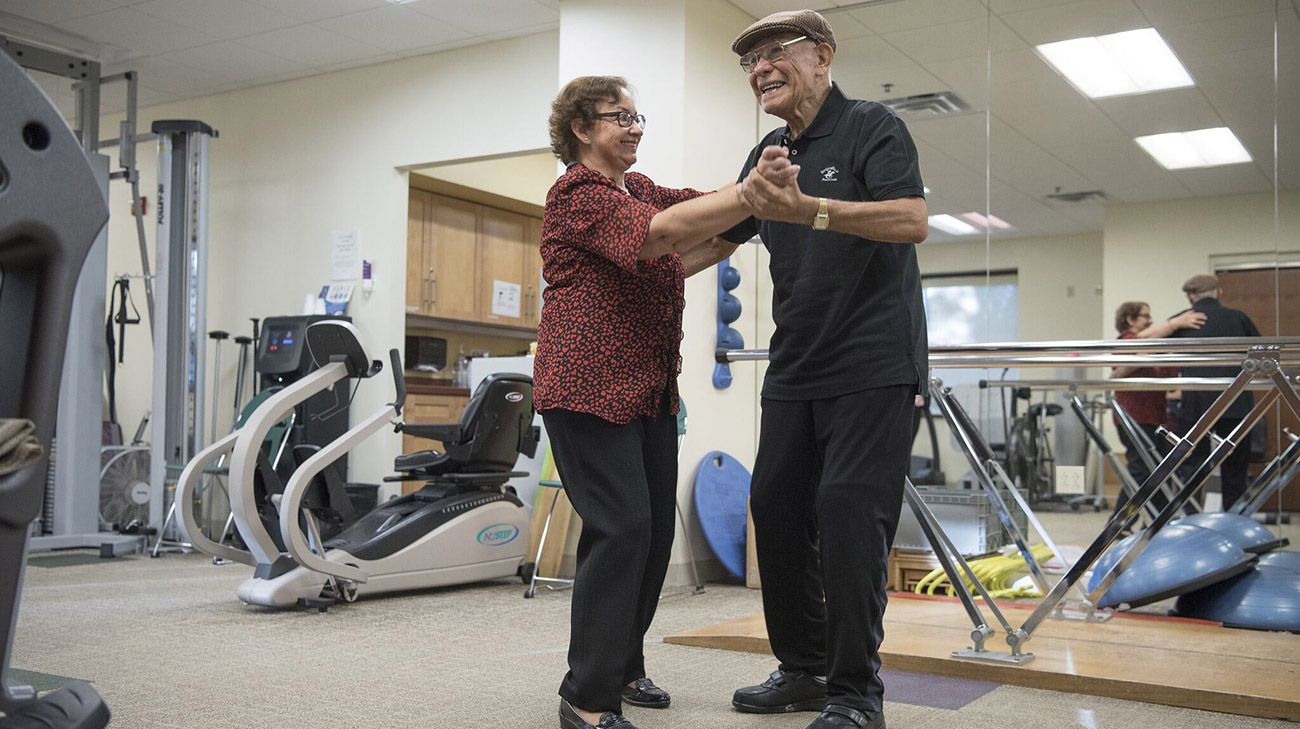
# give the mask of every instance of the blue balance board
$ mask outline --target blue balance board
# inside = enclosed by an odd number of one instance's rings
[[[733,575],[744,578],[746,569],[747,503],[750,490],[751,476],[745,467],[734,458],[721,451],[712,451],[703,457],[697,471],[694,484],[695,503],[702,529],[710,546],[726,569]]]

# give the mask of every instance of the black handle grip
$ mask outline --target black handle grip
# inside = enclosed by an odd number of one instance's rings
[[[399,350],[393,347],[390,351],[390,358],[395,386],[396,398],[393,404],[398,414],[400,414],[403,407],[406,396],[406,389],[404,376],[404,372],[402,368]]]

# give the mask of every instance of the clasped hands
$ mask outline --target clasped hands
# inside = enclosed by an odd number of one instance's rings
[[[800,168],[789,160],[789,149],[771,144],[763,150],[758,162],[738,187],[740,198],[756,218],[763,220],[810,224],[818,211],[818,199],[803,194],[798,185],[797,178]]]

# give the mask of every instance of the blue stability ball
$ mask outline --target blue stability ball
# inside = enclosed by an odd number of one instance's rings
[[[739,271],[733,266],[725,265],[720,271],[720,285],[725,291],[730,291],[734,289],[739,285],[741,278]]]
[[[1287,540],[1278,538],[1265,527],[1248,517],[1230,513],[1200,513],[1176,519],[1171,524],[1187,524],[1215,531],[1223,535],[1247,552],[1258,553],[1266,552],[1287,545]]]
[[[1228,627],[1300,632],[1300,573],[1279,567],[1264,565],[1258,565],[1245,573],[1202,589],[1182,595],[1175,603],[1174,613],[1181,616],[1217,621]]]
[[[1250,569],[1255,558],[1220,533],[1187,524],[1169,524],[1155,535],[1144,550],[1097,603],[1099,607],[1115,607],[1125,604],[1137,607],[1211,585]],[[1089,583],[1089,591],[1095,588],[1104,576],[1138,538],[1138,533],[1119,541],[1098,560]]]
[[[729,324],[737,320],[740,316],[742,309],[740,301],[733,295],[729,293],[725,293],[720,297],[718,307],[718,317],[724,323]]]
[[[1300,552],[1277,550],[1259,556],[1258,564],[1265,565],[1287,569],[1300,573]]]
[[[736,330],[730,327],[720,327],[717,339],[717,347],[724,349],[743,349],[744,344],[742,335]]]

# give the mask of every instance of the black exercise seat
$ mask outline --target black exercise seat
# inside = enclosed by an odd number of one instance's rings
[[[534,457],[541,430],[533,424],[532,379],[524,374],[500,373],[488,376],[478,387],[458,422],[445,424],[402,425],[401,432],[418,437],[441,440],[446,451],[426,450],[397,456],[394,468],[402,475],[385,478],[386,481],[437,480],[466,483],[504,482],[519,473],[513,470],[519,454]]]

